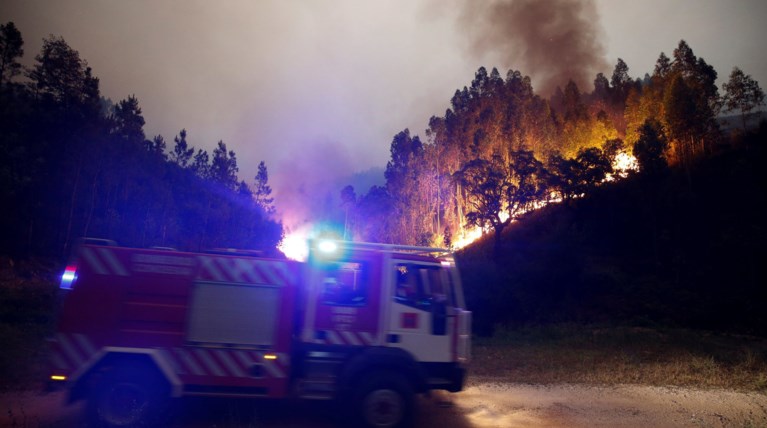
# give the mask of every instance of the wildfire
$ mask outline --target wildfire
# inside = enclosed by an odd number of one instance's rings
[[[630,171],[638,171],[639,167],[637,159],[632,154],[624,152],[620,152],[614,158],[612,166],[614,172],[613,174],[609,174],[605,181],[613,181],[616,177],[625,178]]]
[[[287,233],[278,247],[289,259],[300,261],[305,261],[308,256],[308,246],[307,242],[308,236],[308,230],[304,229],[301,229]]]
[[[286,234],[279,248],[288,258],[299,261],[305,261],[308,256],[308,247],[307,240],[312,233],[310,227],[306,226],[297,229]],[[621,152],[616,155],[612,165],[614,173],[607,176],[604,181],[606,182],[613,181],[619,178],[625,178],[629,172],[638,170],[638,163],[635,157],[631,153]],[[478,227],[473,227],[469,228],[462,228],[456,240],[452,242],[452,247],[457,250],[465,247],[481,238],[488,231]],[[550,203],[557,203],[562,201],[556,194],[552,193],[547,201],[536,202],[531,208],[533,210],[541,208]],[[508,217],[508,213],[504,212],[500,214],[501,221],[505,221]],[[525,211],[518,213],[522,215]]]
[[[478,227],[474,227],[467,230],[463,230],[460,238],[453,242],[453,247],[456,249],[460,249],[470,244],[480,238],[483,234],[482,229]]]

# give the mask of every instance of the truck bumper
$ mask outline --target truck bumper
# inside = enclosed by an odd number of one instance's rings
[[[466,376],[466,366],[456,363],[426,363],[421,365],[427,374],[427,389],[432,390],[445,390],[451,392],[457,392],[463,390]]]

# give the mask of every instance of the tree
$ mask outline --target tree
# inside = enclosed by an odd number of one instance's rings
[[[466,214],[467,223],[483,229],[492,228],[494,232],[495,256],[499,256],[502,231],[522,213],[532,208],[535,203],[542,201],[546,192],[545,170],[541,162],[536,159],[532,151],[512,151],[509,164],[504,164],[502,157],[497,155],[490,160],[475,159],[467,163],[456,175],[466,193],[470,211]]]
[[[558,192],[561,199],[566,205],[573,198],[578,196],[576,184],[578,179],[577,174],[578,168],[577,163],[574,159],[569,159],[564,157],[559,154],[553,154],[548,162],[548,168],[550,172],[549,177],[549,187]]]
[[[167,156],[165,152],[166,148],[166,143],[162,135],[157,135],[151,140],[147,140],[144,142],[146,151],[157,156],[159,158],[163,160],[163,161],[168,160]]]
[[[581,94],[576,84],[573,80],[569,80],[564,91],[564,115],[565,121],[583,121],[588,119],[588,113],[586,107],[583,103],[581,98]]]
[[[662,79],[667,76],[671,69],[671,63],[669,58],[664,54],[666,53],[661,52],[655,66],[653,76]]]
[[[391,199],[398,220],[397,227],[388,229],[391,238],[394,242],[415,245],[422,236],[430,231],[431,215],[429,202],[433,193],[428,187],[430,175],[424,157],[424,147],[419,137],[410,135],[409,129],[405,129],[394,136],[391,145],[391,159],[387,164],[384,174],[386,181],[386,190]]]
[[[62,37],[51,36],[43,40],[43,46],[40,54],[35,57],[36,63],[29,73],[29,77],[32,81],[32,89],[41,96],[49,99],[66,109],[71,109],[86,105],[98,109],[99,105],[98,79],[93,76],[91,70],[86,61],[81,59],[78,52],[70,47]]]
[[[23,40],[21,34],[12,21],[4,25],[0,25],[0,95],[1,97],[5,82],[10,82],[10,80],[21,72],[22,67],[18,60],[24,55],[23,46]]]
[[[468,162],[456,175],[467,195],[469,211],[466,215],[467,224],[483,229],[492,228],[495,236],[495,255],[499,253],[501,235],[506,226],[511,223],[512,217],[507,215],[508,201],[508,195],[512,184],[506,168],[499,156],[495,156],[492,160],[476,159]]]
[[[220,140],[214,150],[210,166],[210,175],[213,180],[223,185],[229,189],[235,189],[237,184],[237,177],[238,167],[235,152],[227,149],[226,145]]]
[[[593,93],[594,97],[598,100],[607,100],[610,92],[610,87],[609,82],[603,73],[599,72],[594,81],[594,89]]]
[[[264,161],[261,161],[258,166],[258,170],[255,179],[255,188],[253,192],[256,204],[267,214],[272,214],[276,211],[273,205],[274,198],[271,197],[272,189],[268,182],[268,172]]]
[[[357,208],[359,217],[366,220],[356,225],[357,235],[362,241],[373,242],[393,243],[392,236],[390,230],[392,222],[396,221],[393,216],[394,212],[394,203],[386,188],[382,186],[372,186],[367,193],[359,198]]]
[[[624,104],[631,85],[633,82],[631,78],[628,74],[629,67],[627,65],[620,57],[617,62],[610,80],[611,86],[614,96],[614,101],[618,104]]]
[[[685,165],[689,164],[694,154],[700,133],[699,129],[701,125],[698,119],[694,90],[687,85],[681,75],[677,75],[672,80],[669,87],[665,93],[663,106],[665,111],[664,120],[670,138],[676,141],[676,157]]]
[[[145,139],[145,135],[143,129],[145,122],[136,97],[132,94],[128,99],[122,100],[116,105],[110,118],[112,123],[112,128],[111,133],[121,140],[131,143],[138,144],[143,143]]]
[[[350,212],[354,207],[356,203],[357,197],[353,187],[354,186],[348,185],[341,190],[340,198],[341,196],[342,206],[345,211],[344,230],[344,234],[343,238],[348,240],[348,232],[350,228]]]
[[[575,159],[575,164],[577,168],[575,187],[574,191],[578,194],[586,194],[598,185],[604,181],[608,174],[612,173],[612,166],[609,158],[601,149],[592,147],[580,150]]]
[[[648,119],[642,126],[639,133],[639,138],[633,148],[633,154],[636,158],[641,171],[649,175],[656,174],[666,169],[667,165],[665,154],[668,147],[668,142],[662,128],[661,124],[656,120]]]
[[[177,164],[183,168],[187,167],[194,154],[194,148],[188,146],[186,139],[187,133],[185,129],[181,129],[178,136],[174,137],[174,147],[173,152],[170,153],[170,161]],[[206,165],[207,163],[207,152],[206,154]]]
[[[211,176],[211,166],[209,160],[209,156],[207,151],[198,148],[198,152],[194,155],[194,159],[191,168],[197,176],[203,179],[209,179]]]
[[[716,84],[717,72],[702,58],[697,58],[685,41],[681,40],[677,49],[674,50],[670,73],[666,79],[662,100],[664,113],[662,117],[664,128],[672,143],[677,160],[687,167],[695,155],[706,152],[710,140],[718,136],[718,124],[715,119],[721,104]]]
[[[725,91],[723,102],[728,111],[740,110],[743,128],[744,132],[746,128],[746,119],[750,112],[755,109],[764,104],[765,95],[758,83],[748,75],[744,74],[738,67],[734,67],[729,77],[729,82],[722,84]]]

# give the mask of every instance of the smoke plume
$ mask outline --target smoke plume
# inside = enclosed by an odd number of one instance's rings
[[[593,0],[507,0],[481,1],[465,0],[458,23],[469,34],[469,47],[472,54],[483,57],[490,55],[505,65],[531,77],[538,93],[546,96],[551,95],[557,86],[563,87],[571,78],[582,92],[591,90],[591,83],[598,72],[604,72],[608,67],[605,58],[605,48],[600,40],[604,33],[599,23],[599,17]]]

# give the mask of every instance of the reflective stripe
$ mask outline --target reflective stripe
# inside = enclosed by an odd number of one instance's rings
[[[218,268],[213,258],[205,256],[200,256],[200,260],[202,268],[201,273],[204,271],[211,275],[213,280],[218,281],[225,281],[226,279],[222,272]]]
[[[256,283],[253,276],[251,267],[247,261],[243,259],[235,259],[231,261],[232,267],[229,272],[235,281],[240,282],[245,282]]]
[[[284,267],[284,264],[280,262],[269,262],[257,261],[256,264],[261,274],[262,274],[266,277],[264,283],[275,285],[284,285],[284,282],[280,276],[275,273],[275,270],[279,270]]]
[[[161,357],[170,364],[172,370],[176,373],[183,374],[184,370],[179,363],[176,358],[173,357],[170,349],[166,349],[158,348],[158,353],[159,351]]]
[[[354,346],[358,346],[362,343],[358,340],[354,332],[348,331],[342,331],[341,334],[346,341],[346,343],[350,344]]]
[[[374,342],[374,338],[371,332],[361,332],[359,333],[365,345],[372,345]]]
[[[196,349],[195,353],[200,359],[207,370],[217,376],[224,376],[225,374],[223,371],[204,349]]]
[[[97,251],[106,262],[112,270],[114,274],[121,276],[127,276],[129,275],[128,271],[124,268],[119,260],[118,260],[113,251],[107,248],[98,248]]]
[[[216,355],[219,359],[229,371],[233,375],[236,377],[245,377],[245,373],[243,372],[242,368],[233,361],[228,354],[228,351],[220,350],[216,352]]]
[[[337,345],[344,344],[343,340],[338,336],[337,332],[331,330],[327,330],[329,331],[326,331],[326,335],[327,341],[335,345]]]
[[[188,355],[187,351],[183,349],[176,348],[172,350],[175,352],[175,353],[192,372],[195,375],[204,375],[205,373],[195,361]]]
[[[82,255],[87,263],[96,273],[101,275],[105,275],[109,273],[105,267],[98,259],[95,253],[92,248],[87,247],[82,248]]]
[[[67,356],[75,365],[75,367],[79,367],[85,362],[85,358],[79,354],[72,344],[67,336],[61,333],[58,337],[58,341]]]
[[[89,356],[95,354],[97,351],[95,347],[85,335],[81,334],[73,334],[74,338],[80,347],[81,350],[85,351],[85,354]]]

